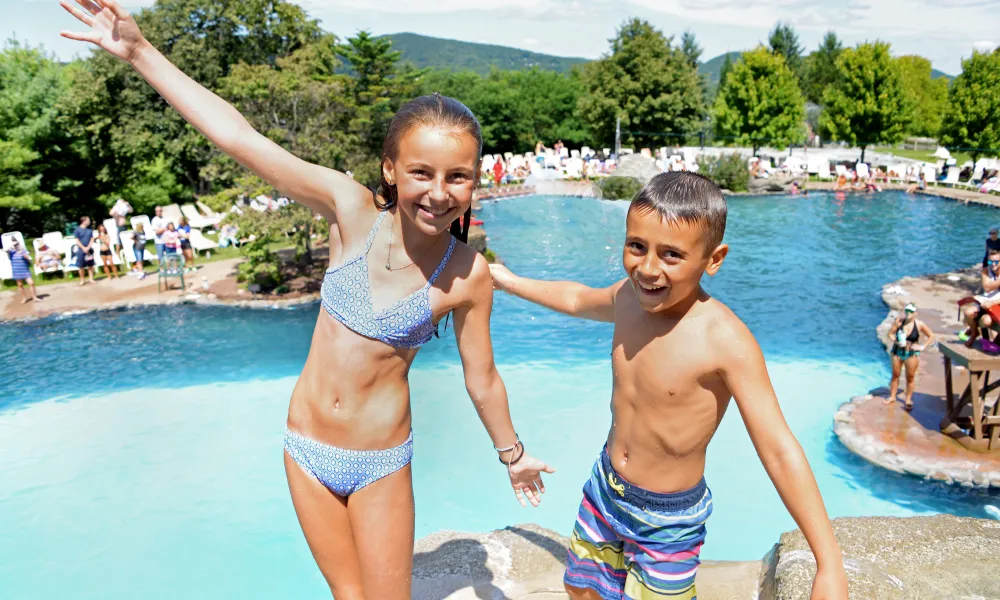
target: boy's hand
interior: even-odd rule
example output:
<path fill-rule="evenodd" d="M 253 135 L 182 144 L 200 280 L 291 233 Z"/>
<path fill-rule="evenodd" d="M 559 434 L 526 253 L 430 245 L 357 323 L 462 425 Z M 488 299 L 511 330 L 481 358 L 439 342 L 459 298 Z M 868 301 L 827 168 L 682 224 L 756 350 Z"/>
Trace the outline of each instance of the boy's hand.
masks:
<path fill-rule="evenodd" d="M 555 469 L 547 465 L 540 460 L 531 456 L 526 451 L 517 463 L 509 467 L 510 481 L 516 497 L 522 506 L 526 506 L 525 497 L 534 506 L 538 506 L 541 500 L 541 495 L 545 490 L 540 473 L 554 473 Z"/>
<path fill-rule="evenodd" d="M 837 569 L 818 570 L 812 588 L 810 600 L 848 600 L 848 584 L 846 574 L 842 567 Z"/>
<path fill-rule="evenodd" d="M 493 286 L 495 290 L 507 291 L 515 276 L 512 272 L 503 265 L 495 264 L 490 264 L 489 267 L 493 280 Z"/>
<path fill-rule="evenodd" d="M 81 33 L 77 32 L 61 31 L 61 35 L 69 39 L 93 43 L 126 62 L 131 62 L 138 52 L 147 42 L 130 14 L 115 0 L 75 0 L 80 6 L 73 6 L 70 0 L 60 0 L 60 5 L 80 21 L 90 27 L 90 31 Z"/>

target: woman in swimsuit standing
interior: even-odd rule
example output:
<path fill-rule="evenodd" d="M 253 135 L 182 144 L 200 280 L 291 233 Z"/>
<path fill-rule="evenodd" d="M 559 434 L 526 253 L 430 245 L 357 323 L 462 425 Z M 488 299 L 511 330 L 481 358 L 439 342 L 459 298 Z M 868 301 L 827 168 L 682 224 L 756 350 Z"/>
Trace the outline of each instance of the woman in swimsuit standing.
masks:
<path fill-rule="evenodd" d="M 903 317 L 897 319 L 888 334 L 893 341 L 893 345 L 890 352 L 892 363 L 892 375 L 890 385 L 889 397 L 883 401 L 884 405 L 896 402 L 901 373 L 904 365 L 906 370 L 906 385 L 904 407 L 907 411 L 912 410 L 915 378 L 919 367 L 919 353 L 934 342 L 934 332 L 925 324 L 916 318 L 916 307 L 912 302 L 905 306 Z M 921 332 L 928 337 L 927 342 L 922 345 L 918 344 Z"/>
<path fill-rule="evenodd" d="M 64 8 L 92 29 L 84 33 L 61 32 L 64 37 L 94 43 L 132 66 L 193 126 L 222 150 L 283 193 L 324 216 L 331 225 L 330 266 L 322 284 L 322 304 L 306 363 L 291 397 L 285 437 L 285 467 L 292 500 L 308 545 L 336 600 L 409 600 L 414 530 L 414 507 L 410 465 L 412 453 L 408 372 L 419 346 L 428 341 L 445 315 L 453 314 L 466 386 L 520 503 L 537 505 L 543 488 L 540 473 L 554 470 L 527 454 L 511 423 L 505 388 L 494 364 L 489 327 L 493 293 L 491 276 L 484 258 L 448 232 L 471 205 L 482 145 L 479 123 L 462 103 L 436 95 L 417 98 L 401 108 L 391 122 L 382 153 L 382 179 L 377 196 L 341 172 L 304 162 L 254 130 L 232 106 L 182 73 L 145 40 L 130 15 L 114 0 L 79 0 L 82 9 L 60 0 Z"/>

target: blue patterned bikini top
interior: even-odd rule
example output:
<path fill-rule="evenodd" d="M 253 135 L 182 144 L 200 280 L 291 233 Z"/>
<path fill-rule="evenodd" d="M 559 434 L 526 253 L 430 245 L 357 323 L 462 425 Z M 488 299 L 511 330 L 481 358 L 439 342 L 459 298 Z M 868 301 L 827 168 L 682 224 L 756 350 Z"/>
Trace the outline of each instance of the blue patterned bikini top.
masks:
<path fill-rule="evenodd" d="M 440 263 L 423 287 L 404 297 L 386 309 L 375 312 L 373 305 L 370 284 L 367 257 L 376 234 L 386 213 L 381 212 L 368 235 L 364 249 L 359 255 L 339 266 L 327 269 L 321 288 L 322 307 L 334 318 L 353 331 L 363 336 L 383 342 L 393 347 L 416 348 L 428 342 L 435 332 L 435 328 L 428 291 L 448 263 L 456 244 L 456 238 L 451 237 L 448 248 Z"/>

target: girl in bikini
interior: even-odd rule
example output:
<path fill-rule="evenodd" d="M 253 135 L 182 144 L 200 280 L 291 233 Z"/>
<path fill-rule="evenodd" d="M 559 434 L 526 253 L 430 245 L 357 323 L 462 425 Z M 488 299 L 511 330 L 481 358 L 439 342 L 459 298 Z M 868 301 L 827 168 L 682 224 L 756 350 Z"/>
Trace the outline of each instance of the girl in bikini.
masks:
<path fill-rule="evenodd" d="M 255 131 L 232 106 L 182 73 L 144 39 L 131 16 L 114 0 L 80 0 L 80 7 L 61 0 L 62 6 L 91 29 L 83 33 L 62 32 L 63 37 L 94 43 L 132 66 L 193 126 L 221 149 L 284 194 L 321 214 L 331 224 L 330 265 L 322 284 L 322 304 L 306 363 L 291 398 L 285 435 L 285 469 L 294 507 L 308 545 L 337 600 L 409 600 L 415 520 L 410 464 L 412 448 L 408 371 L 420 346 L 430 340 L 447 314 L 452 316 L 468 392 L 494 446 L 519 502 L 537 504 L 544 489 L 540 473 L 554 470 L 527 453 L 512 424 L 504 385 L 495 367 L 489 329 L 493 292 L 487 261 L 463 242 L 469 227 L 455 227 L 463 213 L 468 224 L 482 148 L 480 125 L 463 104 L 439 95 L 420 97 L 404 105 L 392 120 L 383 146 L 381 184 L 375 194 L 342 173 L 304 162 Z"/>
<path fill-rule="evenodd" d="M 904 307 L 904 315 L 895 322 L 889 333 L 890 339 L 894 340 L 890 352 L 892 364 L 892 375 L 890 385 L 889 396 L 882 403 L 889 404 L 896 402 L 901 373 L 904 366 L 906 370 L 906 385 L 904 407 L 907 411 L 912 410 L 915 379 L 919 368 L 919 358 L 921 351 L 932 344 L 934 340 L 933 331 L 925 324 L 916 318 L 916 307 L 912 302 Z M 918 344 L 921 333 L 926 335 L 928 339 L 924 345 Z"/>

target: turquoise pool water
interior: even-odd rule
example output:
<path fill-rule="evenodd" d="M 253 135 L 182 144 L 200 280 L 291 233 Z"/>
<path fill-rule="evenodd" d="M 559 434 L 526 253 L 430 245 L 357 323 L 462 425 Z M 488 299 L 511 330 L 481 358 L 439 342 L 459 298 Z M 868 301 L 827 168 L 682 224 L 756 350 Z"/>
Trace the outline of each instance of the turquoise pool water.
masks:
<path fill-rule="evenodd" d="M 303 363 L 318 307 L 247 312 L 237 309 L 181 307 L 115 311 L 0 326 L 0 541 L 0 598 L 328 598 L 298 527 L 287 494 L 281 462 L 281 438 L 288 397 Z M 784 412 L 810 459 L 832 516 L 947 513 L 985 517 L 984 506 L 1000 503 L 998 495 L 947 487 L 878 470 L 843 450 L 830 431 L 833 409 L 851 396 L 888 382 L 887 362 L 872 333 L 885 312 L 878 295 L 881 285 L 907 274 L 942 271 L 979 260 L 986 230 L 1000 219 L 992 209 L 890 193 L 838 200 L 832 195 L 732 199 L 727 237 L 733 251 L 719 275 L 705 284 L 749 324 L 762 344 Z M 609 428 L 610 325 L 571 320 L 500 295 L 493 316 L 494 344 L 518 429 L 532 451 L 556 466 L 542 508 L 530 510 L 516 504 L 465 392 L 452 333 L 422 349 L 411 374 L 416 448 L 414 467 L 418 537 L 440 529 L 482 531 L 531 520 L 568 534 L 579 499 L 579 490 Z M 516 272 L 535 277 L 570 278 L 601 286 L 620 278 L 625 205 L 585 199 L 531 197 L 486 203 L 482 209 L 493 247 Z M 707 476 L 717 502 L 703 554 L 707 559 L 755 559 L 764 554 L 781 532 L 795 527 L 765 475 L 734 408 L 727 416 L 711 448 Z"/>

